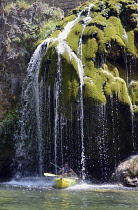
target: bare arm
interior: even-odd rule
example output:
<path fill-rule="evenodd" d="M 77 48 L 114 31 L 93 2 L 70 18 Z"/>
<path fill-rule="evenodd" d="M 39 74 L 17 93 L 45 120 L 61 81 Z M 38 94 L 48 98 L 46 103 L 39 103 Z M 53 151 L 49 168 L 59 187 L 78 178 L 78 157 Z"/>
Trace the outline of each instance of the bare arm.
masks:
<path fill-rule="evenodd" d="M 77 177 L 77 174 L 71 169 L 72 170 L 72 174 Z"/>
<path fill-rule="evenodd" d="M 62 174 L 63 173 L 63 169 L 60 169 L 57 174 Z"/>

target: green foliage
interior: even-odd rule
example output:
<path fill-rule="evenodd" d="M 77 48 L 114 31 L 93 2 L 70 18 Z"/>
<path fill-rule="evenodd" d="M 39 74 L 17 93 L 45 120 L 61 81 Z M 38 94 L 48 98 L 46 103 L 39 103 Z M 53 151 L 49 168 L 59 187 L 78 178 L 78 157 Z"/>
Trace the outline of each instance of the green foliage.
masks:
<path fill-rule="evenodd" d="M 15 6 L 13 2 L 10 2 L 9 4 L 8 2 L 4 8 L 4 9 L 8 14 L 10 12 L 13 7 L 14 9 L 14 5 Z"/>
<path fill-rule="evenodd" d="M 16 0 L 17 3 L 20 8 L 25 9 L 29 9 L 31 5 L 27 2 L 24 0 Z"/>
<path fill-rule="evenodd" d="M 11 112 L 10 110 L 4 119 L 0 124 L 0 135 L 4 134 L 7 135 L 11 134 L 12 131 L 15 124 L 17 120 L 17 114 L 15 110 L 11 110 Z"/>
<path fill-rule="evenodd" d="M 15 130 L 18 117 L 17 112 L 14 110 L 10 110 L 12 111 L 9 111 L 5 118 L 0 124 L 0 140 L 1 138 L 0 143 L 0 157 L 3 158 L 7 158 L 5 159 L 11 158 L 13 157 L 14 151 L 14 140 L 13 142 L 14 132 Z"/>
<path fill-rule="evenodd" d="M 45 39 L 52 34 L 55 29 L 57 24 L 58 24 L 59 20 L 57 19 L 58 20 L 53 19 L 55 20 L 50 20 L 46 23 L 40 28 L 39 37 L 40 41 L 41 40 Z"/>

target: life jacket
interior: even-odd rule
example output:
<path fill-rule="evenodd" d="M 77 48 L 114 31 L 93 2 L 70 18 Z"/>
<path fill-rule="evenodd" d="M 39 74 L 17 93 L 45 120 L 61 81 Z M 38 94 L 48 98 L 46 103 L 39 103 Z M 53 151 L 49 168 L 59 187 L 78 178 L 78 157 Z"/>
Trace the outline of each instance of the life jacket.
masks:
<path fill-rule="evenodd" d="M 67 173 L 72 172 L 71 168 L 69 167 L 67 168 L 63 168 L 63 174 Z"/>

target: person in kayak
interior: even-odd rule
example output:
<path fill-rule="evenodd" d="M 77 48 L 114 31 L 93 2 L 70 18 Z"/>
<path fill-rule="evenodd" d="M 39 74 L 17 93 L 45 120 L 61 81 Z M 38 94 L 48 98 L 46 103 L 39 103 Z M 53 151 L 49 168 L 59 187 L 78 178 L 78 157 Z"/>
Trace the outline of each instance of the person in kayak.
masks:
<path fill-rule="evenodd" d="M 73 175 L 77 177 L 77 174 L 69 167 L 68 163 L 65 163 L 63 168 L 59 170 L 58 174 L 64 176 L 72 176 Z"/>

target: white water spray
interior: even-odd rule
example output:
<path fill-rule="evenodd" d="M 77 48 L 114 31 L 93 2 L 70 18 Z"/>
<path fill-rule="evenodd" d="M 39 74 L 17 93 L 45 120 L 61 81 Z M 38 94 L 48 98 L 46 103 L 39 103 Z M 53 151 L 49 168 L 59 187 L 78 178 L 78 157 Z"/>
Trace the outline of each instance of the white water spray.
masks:
<path fill-rule="evenodd" d="M 38 46 L 33 55 L 30 61 L 27 71 L 27 76 L 25 80 L 23 85 L 22 96 L 23 108 L 21 112 L 21 117 L 18 123 L 18 127 L 20 127 L 20 134 L 16 133 L 15 136 L 15 140 L 17 141 L 16 160 L 19 161 L 18 165 L 18 169 L 22 169 L 23 165 L 25 162 L 25 157 L 30 159 L 29 155 L 29 151 L 35 142 L 34 137 L 35 134 L 36 143 L 37 145 L 38 143 L 38 148 L 37 161 L 39 166 L 38 171 L 39 175 L 42 175 L 43 171 L 43 151 L 42 147 L 43 143 L 42 130 L 42 121 L 41 110 L 42 106 L 41 101 L 42 103 L 41 97 L 42 97 L 40 93 L 41 93 L 40 89 L 42 88 L 42 81 L 39 85 L 38 80 L 40 63 L 44 50 L 46 50 L 48 46 L 51 39 L 46 39 L 42 44 Z M 35 133 L 36 134 L 32 133 L 33 130 L 33 126 L 36 126 Z M 25 145 L 27 144 L 28 146 Z"/>

